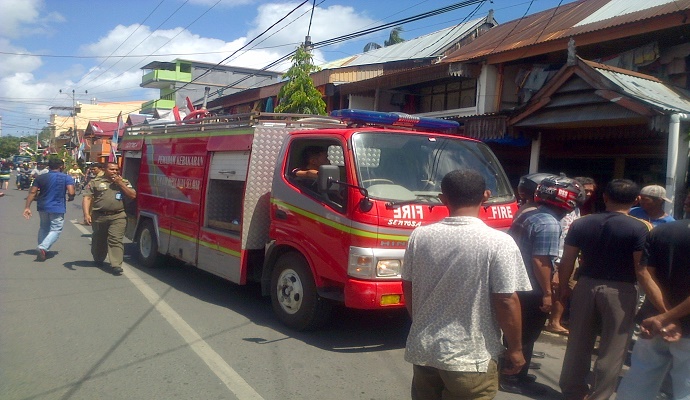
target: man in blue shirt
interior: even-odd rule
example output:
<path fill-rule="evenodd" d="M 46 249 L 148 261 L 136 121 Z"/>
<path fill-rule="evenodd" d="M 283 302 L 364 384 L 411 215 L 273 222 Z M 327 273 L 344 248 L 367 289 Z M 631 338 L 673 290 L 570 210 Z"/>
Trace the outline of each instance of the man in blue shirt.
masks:
<path fill-rule="evenodd" d="M 75 195 L 74 180 L 69 175 L 62 173 L 64 162 L 58 159 L 49 160 L 49 173 L 38 175 L 35 179 L 27 197 L 23 214 L 27 220 L 31 218 L 32 214 L 30 206 L 34 199 L 37 199 L 37 209 L 40 219 L 40 226 L 38 234 L 38 248 L 36 261 L 45 261 L 49 249 L 57 240 L 63 228 L 66 209 L 66 201 L 65 194 L 69 195 L 69 201 L 73 200 Z"/>
<path fill-rule="evenodd" d="M 638 202 L 639 206 L 631 208 L 628 214 L 651 223 L 655 227 L 661 224 L 674 221 L 675 219 L 664 211 L 664 202 L 672 203 L 666 196 L 666 191 L 662 186 L 656 185 L 649 185 L 642 188 L 638 197 Z"/>
<path fill-rule="evenodd" d="M 657 397 L 665 375 L 669 370 L 673 387 L 673 399 L 690 399 L 690 327 L 690 219 L 685 219 L 664 224 L 652 230 L 647 237 L 641 263 L 641 267 L 637 272 L 638 280 L 647 292 L 647 302 L 638 313 L 638 318 L 645 318 L 641 324 L 641 338 L 637 340 L 633 349 L 631 367 L 619 386 L 616 398 L 620 400 L 652 399 Z M 690 193 L 684 200 L 684 211 L 690 215 Z"/>

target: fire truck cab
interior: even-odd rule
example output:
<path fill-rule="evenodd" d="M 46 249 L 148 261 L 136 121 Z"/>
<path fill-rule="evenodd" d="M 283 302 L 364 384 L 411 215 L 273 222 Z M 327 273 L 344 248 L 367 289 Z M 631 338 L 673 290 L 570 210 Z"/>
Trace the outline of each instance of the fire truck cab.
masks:
<path fill-rule="evenodd" d="M 342 110 L 333 113 L 335 118 L 301 118 L 276 114 L 241 120 L 214 116 L 193 124 L 133 127 L 127 130 L 120 146 L 123 157 L 123 174 L 137 189 L 136 209 L 129 210 L 128 236 L 137 242 L 138 256 L 145 265 L 154 266 L 162 255 L 174 257 L 236 283 L 261 282 L 262 294 L 271 296 L 274 312 L 283 323 L 297 330 L 313 329 L 324 322 L 334 301 L 358 309 L 380 309 L 405 307 L 400 274 L 407 238 L 414 227 L 437 222 L 449 214 L 438 198 L 442 176 L 450 171 L 465 167 L 480 171 L 493 195 L 483 208 L 481 218 L 492 227 L 505 230 L 510 224 L 517 205 L 504 171 L 489 148 L 482 142 L 439 131 L 456 130 L 457 123 L 366 111 Z M 327 154 L 328 163 L 319 167 L 318 177 L 305 178 L 296 173 L 305 165 L 305 153 L 316 148 Z"/>

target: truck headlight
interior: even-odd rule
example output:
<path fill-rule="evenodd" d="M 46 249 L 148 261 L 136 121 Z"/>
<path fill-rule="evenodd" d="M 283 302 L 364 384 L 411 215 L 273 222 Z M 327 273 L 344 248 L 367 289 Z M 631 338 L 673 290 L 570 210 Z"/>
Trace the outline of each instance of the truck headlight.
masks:
<path fill-rule="evenodd" d="M 374 259 L 373 256 L 366 255 L 350 254 L 349 258 L 348 269 L 348 275 L 359 278 L 372 278 L 373 272 L 373 263 Z"/>
<path fill-rule="evenodd" d="M 401 271 L 401 264 L 400 260 L 381 260 L 377 262 L 376 271 L 376 275 L 380 277 L 394 277 L 400 275 Z"/>

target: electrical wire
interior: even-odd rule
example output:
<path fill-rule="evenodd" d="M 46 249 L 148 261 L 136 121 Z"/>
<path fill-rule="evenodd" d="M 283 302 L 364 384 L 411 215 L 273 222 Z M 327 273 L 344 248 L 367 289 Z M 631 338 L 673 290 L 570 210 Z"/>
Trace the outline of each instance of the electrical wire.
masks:
<path fill-rule="evenodd" d="M 138 24 L 136 28 L 113 50 L 110 55 L 105 58 L 99 65 L 94 68 L 89 69 L 89 71 L 76 83 L 78 84 L 82 81 L 94 71 L 98 70 L 104 63 L 114 55 L 116 51 L 120 49 L 120 47 L 136 33 L 139 29 L 154 13 L 163 3 L 166 0 L 161 0 L 158 4 L 146 17 L 142 22 Z"/>
<path fill-rule="evenodd" d="M 284 16 L 267 28 L 258 35 L 241 47 L 209 69 L 195 78 L 185 84 L 179 88 L 175 89 L 174 93 L 178 92 L 184 88 L 188 85 L 198 80 L 202 77 L 209 73 L 216 67 L 220 66 L 224 62 L 245 48 L 265 34 L 271 29 L 284 20 L 303 5 L 307 3 L 310 0 L 305 0 L 290 11 Z M 229 85 L 224 88 L 230 87 Z"/>
<path fill-rule="evenodd" d="M 331 45 L 367 35 L 371 33 L 387 29 L 393 26 L 399 25 L 404 22 L 408 22 L 416 21 L 438 15 L 477 3 L 482 3 L 487 0 L 469 0 L 447 6 L 388 23 L 383 24 L 375 27 L 362 30 L 349 34 L 340 36 L 312 44 L 314 48 L 319 48 Z M 257 73 L 262 72 L 292 57 L 295 52 L 295 50 L 260 69 Z M 256 73 L 244 77 L 215 91 L 214 94 L 217 94 L 228 88 L 240 83 L 256 75 Z"/>
<path fill-rule="evenodd" d="M 162 22 L 153 30 L 141 41 L 136 45 L 133 48 L 128 54 L 129 54 L 135 49 L 139 46 L 151 36 L 164 24 L 178 12 L 183 7 L 189 2 L 189 0 L 185 0 L 179 7 Z M 122 57 L 118 61 L 109 67 L 100 74 L 93 79 L 88 82 L 76 88 L 82 87 L 93 81 L 101 76 L 106 72 L 114 67 L 118 62 L 122 60 Z"/>

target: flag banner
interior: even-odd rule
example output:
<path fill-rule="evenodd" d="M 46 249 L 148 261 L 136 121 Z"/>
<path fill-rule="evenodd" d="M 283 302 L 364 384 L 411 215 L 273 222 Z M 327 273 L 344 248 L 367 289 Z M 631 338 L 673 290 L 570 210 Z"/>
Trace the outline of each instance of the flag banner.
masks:
<path fill-rule="evenodd" d="M 117 154 L 116 156 L 117 148 L 117 143 L 115 142 L 116 143 L 111 143 L 111 150 L 109 155 L 108 162 L 117 162 Z"/>
<path fill-rule="evenodd" d="M 112 139 L 112 143 L 118 143 L 121 132 L 124 128 L 124 123 L 122 117 L 122 112 L 120 112 L 117 118 L 117 128 L 114 130 Z"/>

